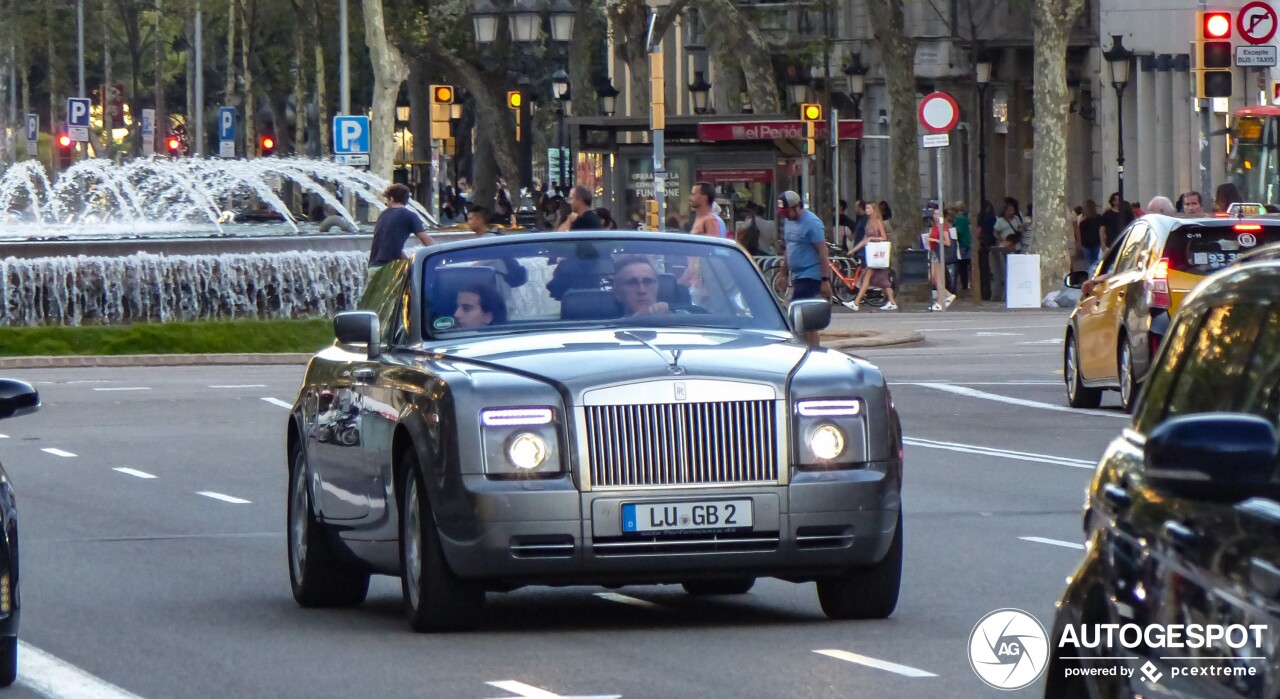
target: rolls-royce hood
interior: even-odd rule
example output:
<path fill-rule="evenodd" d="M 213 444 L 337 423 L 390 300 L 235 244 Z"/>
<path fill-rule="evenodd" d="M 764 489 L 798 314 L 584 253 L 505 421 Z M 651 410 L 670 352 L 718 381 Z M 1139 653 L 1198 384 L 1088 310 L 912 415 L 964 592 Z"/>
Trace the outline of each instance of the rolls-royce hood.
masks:
<path fill-rule="evenodd" d="M 559 333 L 508 335 L 486 338 L 470 338 L 447 344 L 433 344 L 428 348 L 443 355 L 443 361 L 505 368 L 560 384 L 575 394 L 592 387 L 637 381 L 680 377 L 732 379 L 770 384 L 783 391 L 789 375 L 803 359 L 807 370 L 834 371 L 847 380 L 861 365 L 850 357 L 837 352 L 807 353 L 804 346 L 785 333 L 681 328 L 567 331 Z"/>

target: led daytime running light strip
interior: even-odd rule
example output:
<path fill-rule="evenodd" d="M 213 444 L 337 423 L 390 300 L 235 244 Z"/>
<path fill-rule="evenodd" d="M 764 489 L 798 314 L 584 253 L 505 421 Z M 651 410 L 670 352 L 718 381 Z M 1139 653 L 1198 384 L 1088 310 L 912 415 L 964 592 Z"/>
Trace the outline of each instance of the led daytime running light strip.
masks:
<path fill-rule="evenodd" d="M 859 415 L 861 411 L 861 401 L 857 399 L 851 400 L 818 400 L 802 401 L 797 404 L 797 411 L 799 415 L 808 417 L 821 416 L 846 416 Z"/>
<path fill-rule="evenodd" d="M 483 425 L 488 427 L 509 426 L 529 426 L 550 424 L 553 419 L 553 411 L 549 408 L 521 408 L 517 409 L 502 409 L 482 411 L 481 418 Z"/>

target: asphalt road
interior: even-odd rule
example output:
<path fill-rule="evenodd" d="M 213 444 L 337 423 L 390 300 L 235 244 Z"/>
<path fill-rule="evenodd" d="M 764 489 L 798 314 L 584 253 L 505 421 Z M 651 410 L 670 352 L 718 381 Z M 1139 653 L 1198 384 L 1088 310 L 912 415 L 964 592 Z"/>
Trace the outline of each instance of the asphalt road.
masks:
<path fill-rule="evenodd" d="M 875 622 L 830 622 L 821 614 L 813 587 L 766 579 L 747 596 L 694 599 L 674 587 L 533 588 L 493 595 L 481 630 L 463 635 L 416 635 L 401 618 L 399 581 L 376 577 L 367 603 L 352 611 L 303 610 L 290 597 L 285 552 L 284 404 L 293 401 L 302 367 L 213 367 L 15 371 L 10 376 L 38 383 L 45 405 L 39 414 L 0 423 L 0 455 L 18 491 L 22 541 L 22 639 L 26 644 L 14 697 L 315 697 L 384 696 L 460 698 L 587 696 L 660 697 L 833 697 L 1009 696 L 981 684 L 966 659 L 969 633 L 984 614 L 1003 607 L 1023 608 L 1048 626 L 1065 578 L 1080 557 L 1082 497 L 1096 459 L 1126 424 L 1113 393 L 1093 414 L 1065 409 L 1060 356 L 1065 312 L 859 313 L 859 326 L 920 328 L 926 343 L 862 352 L 888 372 L 907 433 L 905 568 L 901 602 L 892 619 Z M 1013 694 L 1038 696 L 1039 685 Z"/>

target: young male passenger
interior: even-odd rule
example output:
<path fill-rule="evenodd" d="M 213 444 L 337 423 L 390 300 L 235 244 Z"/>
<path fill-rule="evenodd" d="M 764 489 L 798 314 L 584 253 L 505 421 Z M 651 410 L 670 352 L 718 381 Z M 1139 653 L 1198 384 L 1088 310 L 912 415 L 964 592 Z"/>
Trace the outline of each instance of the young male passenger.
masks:
<path fill-rule="evenodd" d="M 507 314 L 506 305 L 501 295 L 491 287 L 484 285 L 471 285 L 459 291 L 456 298 L 456 309 L 454 316 L 457 328 L 470 329 L 505 323 Z"/>

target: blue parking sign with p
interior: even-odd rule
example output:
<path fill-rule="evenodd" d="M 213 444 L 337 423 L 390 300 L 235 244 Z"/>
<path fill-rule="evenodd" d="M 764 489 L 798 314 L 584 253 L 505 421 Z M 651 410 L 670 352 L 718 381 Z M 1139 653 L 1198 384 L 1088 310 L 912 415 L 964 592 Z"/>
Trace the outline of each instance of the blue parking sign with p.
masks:
<path fill-rule="evenodd" d="M 369 120 L 367 116 L 334 116 L 334 154 L 368 154 L 370 145 L 369 126 Z"/>
<path fill-rule="evenodd" d="M 90 123 L 90 100 L 86 98 L 69 98 L 67 108 L 68 126 L 75 127 L 88 127 Z"/>
<path fill-rule="evenodd" d="M 235 141 L 235 133 L 236 111 L 234 107 L 220 107 L 218 114 L 218 125 L 219 141 Z"/>
<path fill-rule="evenodd" d="M 37 142 L 39 135 L 39 123 L 40 119 L 38 114 L 26 114 L 26 140 L 29 142 Z"/>

